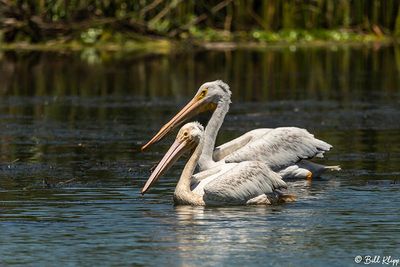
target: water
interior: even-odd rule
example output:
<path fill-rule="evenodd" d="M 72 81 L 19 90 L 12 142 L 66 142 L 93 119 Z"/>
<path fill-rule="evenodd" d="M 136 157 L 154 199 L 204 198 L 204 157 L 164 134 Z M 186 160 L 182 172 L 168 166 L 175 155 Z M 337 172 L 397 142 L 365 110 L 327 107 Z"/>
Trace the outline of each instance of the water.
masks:
<path fill-rule="evenodd" d="M 355 256 L 376 255 L 400 258 L 400 208 L 398 204 L 400 189 L 400 90 L 400 49 L 396 47 L 363 47 L 289 48 L 260 50 L 198 51 L 165 55 L 107 54 L 89 50 L 80 53 L 0 52 L 0 264 L 29 266 L 56 265 L 78 266 L 106 265 L 161 265 L 208 266 L 223 265 L 346 266 L 353 265 Z M 290 184 L 290 190 L 298 196 L 298 202 L 270 207 L 173 207 L 172 202 L 173 189 L 184 163 L 180 162 L 143 198 L 138 192 L 149 174 L 148 170 L 160 159 L 172 140 L 172 136 L 145 153 L 138 153 L 138 147 L 146 141 L 190 98 L 201 83 L 218 78 L 226 81 L 232 86 L 233 102 L 217 143 L 224 142 L 254 128 L 292 125 L 306 128 L 335 147 L 322 162 L 342 166 L 343 172 L 326 174 L 324 178 L 310 182 L 298 181 Z"/>

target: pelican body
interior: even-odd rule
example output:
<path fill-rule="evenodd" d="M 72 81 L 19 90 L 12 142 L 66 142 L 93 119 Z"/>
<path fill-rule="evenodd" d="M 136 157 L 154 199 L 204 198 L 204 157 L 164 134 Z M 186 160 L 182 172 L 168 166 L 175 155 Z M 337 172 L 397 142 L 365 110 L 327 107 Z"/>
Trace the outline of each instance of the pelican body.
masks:
<path fill-rule="evenodd" d="M 295 200 L 292 195 L 283 194 L 281 191 L 286 189 L 286 183 L 282 180 L 281 176 L 271 170 L 266 163 L 259 161 L 243 161 L 239 163 L 230 163 L 220 164 L 203 172 L 199 173 L 192 178 L 196 166 L 202 154 L 205 139 L 203 127 L 197 121 L 184 125 L 178 133 L 174 143 L 154 170 L 142 190 L 142 195 L 157 181 L 159 177 L 167 171 L 181 155 L 188 151 L 194 151 L 186 164 L 175 189 L 174 196 L 174 202 L 178 205 L 233 205 L 270 204 L 282 201 L 286 202 Z"/>
<path fill-rule="evenodd" d="M 315 157 L 323 157 L 324 153 L 333 147 L 329 144 L 316 138 L 311 134 L 307 130 L 295 127 L 283 127 L 272 129 L 267 128 L 252 130 L 239 137 L 220 146 L 214 149 L 216 138 L 219 130 L 228 111 L 231 100 L 231 92 L 229 86 L 223 82 L 219 80 L 216 81 L 204 83 L 198 90 L 193 99 L 178 113 L 167 123 L 163 126 L 155 136 L 146 144 L 142 148 L 143 151 L 153 144 L 159 141 L 167 134 L 187 120 L 198 114 L 209 110 L 214 111 L 205 129 L 202 153 L 199 158 L 198 163 L 200 170 L 208 170 L 220 164 L 257 160 L 266 163 L 268 167 L 274 171 L 279 172 L 285 178 L 293 177 L 302 178 L 309 178 L 315 174 L 319 175 L 327 170 L 334 170 L 341 169 L 337 166 L 325 166 L 316 164 L 309 162 L 302 163 L 303 159 L 309 159 Z"/>

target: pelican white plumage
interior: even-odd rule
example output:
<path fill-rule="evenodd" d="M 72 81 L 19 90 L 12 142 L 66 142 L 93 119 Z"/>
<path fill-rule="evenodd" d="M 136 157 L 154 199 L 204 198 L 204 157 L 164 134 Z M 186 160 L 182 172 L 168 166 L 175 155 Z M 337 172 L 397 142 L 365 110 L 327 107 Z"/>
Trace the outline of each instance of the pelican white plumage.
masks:
<path fill-rule="evenodd" d="M 147 181 L 141 192 L 144 194 L 158 179 L 181 155 L 187 151 L 195 149 L 185 166 L 177 185 L 174 194 L 174 203 L 180 205 L 239 205 L 262 204 L 271 204 L 282 201 L 285 202 L 295 200 L 292 195 L 283 194 L 280 190 L 286 190 L 286 184 L 279 175 L 271 170 L 265 162 L 257 161 L 245 161 L 238 163 L 232 163 L 220 164 L 204 172 L 200 173 L 200 177 L 192 179 L 192 176 L 202 152 L 205 139 L 203 127 L 198 122 L 193 122 L 184 125 L 178 133 L 174 143 L 157 166 Z"/>
<path fill-rule="evenodd" d="M 341 169 L 337 166 L 325 166 L 308 162 L 301 164 L 304 159 L 309 159 L 315 157 L 323 157 L 324 152 L 329 151 L 332 146 L 324 141 L 317 139 L 311 134 L 307 130 L 295 127 L 282 127 L 273 129 L 265 128 L 250 131 L 241 136 L 214 149 L 216 139 L 218 132 L 229 109 L 231 94 L 229 86 L 218 79 L 217 81 L 209 82 L 203 84 L 190 102 L 166 124 L 162 127 L 156 135 L 146 144 L 141 148 L 144 150 L 151 145 L 161 140 L 164 136 L 187 120 L 199 113 L 209 110 L 214 111 L 206 127 L 205 132 L 203 153 L 200 157 L 198 162 L 200 170 L 206 170 L 225 163 L 237 163 L 248 160 L 255 160 L 264 162 L 274 171 L 279 172 L 285 178 L 295 177 L 298 178 L 309 178 L 320 174 L 327 170 L 336 170 Z"/>

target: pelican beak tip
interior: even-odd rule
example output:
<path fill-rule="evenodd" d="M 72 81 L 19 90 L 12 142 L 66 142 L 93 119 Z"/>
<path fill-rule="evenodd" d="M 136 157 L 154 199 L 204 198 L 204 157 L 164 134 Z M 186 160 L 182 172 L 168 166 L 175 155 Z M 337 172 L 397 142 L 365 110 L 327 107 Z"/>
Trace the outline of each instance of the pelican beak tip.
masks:
<path fill-rule="evenodd" d="M 145 144 L 141 147 L 140 151 L 141 149 L 141 152 L 143 152 L 147 150 L 151 143 L 149 142 Z"/>

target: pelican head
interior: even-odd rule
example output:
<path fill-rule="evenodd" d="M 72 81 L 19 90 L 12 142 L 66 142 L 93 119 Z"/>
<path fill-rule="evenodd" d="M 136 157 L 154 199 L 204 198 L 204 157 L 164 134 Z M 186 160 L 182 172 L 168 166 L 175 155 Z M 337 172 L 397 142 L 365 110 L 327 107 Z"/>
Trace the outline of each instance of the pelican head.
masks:
<path fill-rule="evenodd" d="M 204 128 L 200 123 L 196 122 L 192 122 L 186 124 L 180 129 L 174 142 L 170 148 L 156 167 L 147 181 L 141 192 L 143 194 L 157 181 L 159 177 L 163 175 L 184 153 L 193 149 L 198 145 L 204 132 Z"/>
<path fill-rule="evenodd" d="M 200 86 L 200 87 L 192 100 L 177 113 L 169 122 L 165 124 L 153 138 L 146 144 L 142 148 L 142 152 L 151 145 L 159 141 L 166 135 L 174 129 L 179 126 L 184 122 L 196 115 L 203 112 L 208 111 L 214 111 L 217 107 L 219 103 L 228 101 L 230 103 L 231 92 L 227 84 L 220 80 L 218 80 L 211 82 L 207 82 Z"/>

